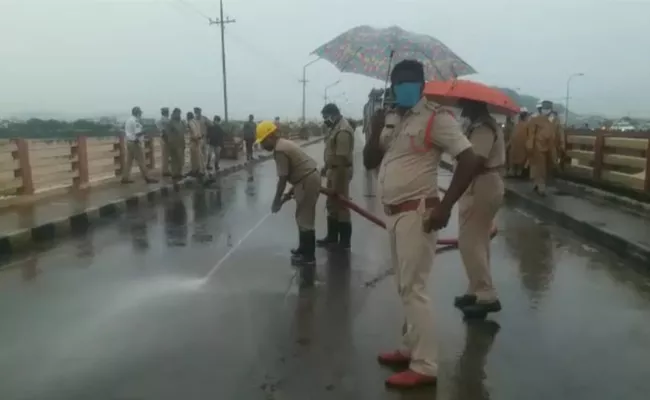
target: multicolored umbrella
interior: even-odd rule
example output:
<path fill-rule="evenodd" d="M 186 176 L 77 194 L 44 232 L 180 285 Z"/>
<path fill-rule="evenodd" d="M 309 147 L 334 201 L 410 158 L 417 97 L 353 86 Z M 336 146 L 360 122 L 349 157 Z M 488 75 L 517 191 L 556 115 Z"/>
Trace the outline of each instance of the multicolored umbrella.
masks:
<path fill-rule="evenodd" d="M 425 80 L 447 80 L 457 77 L 476 73 L 476 71 L 441 42 L 431 36 L 409 32 L 395 26 L 379 29 L 363 25 L 349 30 L 315 50 L 311 53 L 332 63 L 342 72 L 350 72 L 382 80 L 386 80 L 393 65 L 404 59 L 416 59 L 425 65 Z"/>
<path fill-rule="evenodd" d="M 464 99 L 478 101 L 487 103 L 490 111 L 494 113 L 509 115 L 518 113 L 521 107 L 501 90 L 485 85 L 481 83 L 467 80 L 452 80 L 450 81 L 431 81 L 426 83 L 424 90 L 424 96 L 442 105 L 453 106 L 457 106 L 458 99 Z"/>

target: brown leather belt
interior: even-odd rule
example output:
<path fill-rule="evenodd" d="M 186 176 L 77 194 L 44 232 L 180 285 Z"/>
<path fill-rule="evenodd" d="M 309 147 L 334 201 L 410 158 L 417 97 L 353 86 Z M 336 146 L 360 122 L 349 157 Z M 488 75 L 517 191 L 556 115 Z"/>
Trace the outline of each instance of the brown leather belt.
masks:
<path fill-rule="evenodd" d="M 420 205 L 421 199 L 411 199 L 397 204 L 385 205 L 384 210 L 386 215 L 390 216 L 406 212 L 413 211 L 417 210 Z M 424 200 L 426 209 L 434 208 L 440 205 L 440 199 L 436 197 L 431 197 Z"/>
<path fill-rule="evenodd" d="M 309 176 L 314 173 L 317 172 L 317 169 L 314 169 L 300 177 L 295 183 L 291 182 L 290 183 L 294 186 L 299 184 Z"/>

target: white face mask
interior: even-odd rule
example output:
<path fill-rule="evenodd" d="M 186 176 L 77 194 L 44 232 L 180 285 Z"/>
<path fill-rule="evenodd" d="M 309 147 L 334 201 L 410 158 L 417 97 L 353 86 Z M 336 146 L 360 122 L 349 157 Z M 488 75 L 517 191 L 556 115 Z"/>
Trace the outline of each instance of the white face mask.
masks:
<path fill-rule="evenodd" d="M 542 109 L 542 114 L 548 116 L 549 116 L 552 111 L 551 109 Z"/>

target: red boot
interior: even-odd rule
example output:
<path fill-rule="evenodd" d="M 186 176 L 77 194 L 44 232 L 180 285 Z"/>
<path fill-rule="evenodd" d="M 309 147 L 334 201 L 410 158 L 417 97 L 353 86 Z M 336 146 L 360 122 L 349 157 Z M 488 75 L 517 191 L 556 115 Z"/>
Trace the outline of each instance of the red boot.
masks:
<path fill-rule="evenodd" d="M 393 375 L 386 380 L 386 385 L 391 387 L 403 389 L 407 389 L 420 387 L 428 385 L 435 385 L 437 381 L 437 377 L 435 376 L 424 375 L 416 372 L 410 369 L 406 370 L 406 371 L 399 373 Z"/>
<path fill-rule="evenodd" d="M 378 358 L 378 362 L 383 365 L 392 366 L 408 366 L 411 360 L 409 356 L 407 356 L 396 350 L 397 351 L 383 353 L 379 354 Z"/>

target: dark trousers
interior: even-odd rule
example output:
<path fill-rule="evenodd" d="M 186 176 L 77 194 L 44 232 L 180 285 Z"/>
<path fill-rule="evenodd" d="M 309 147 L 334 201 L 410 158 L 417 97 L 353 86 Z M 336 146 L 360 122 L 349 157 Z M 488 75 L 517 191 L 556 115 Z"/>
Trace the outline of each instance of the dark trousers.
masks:
<path fill-rule="evenodd" d="M 245 143 L 246 153 L 247 159 L 252 159 L 253 155 L 253 149 L 254 139 L 245 139 Z"/>

